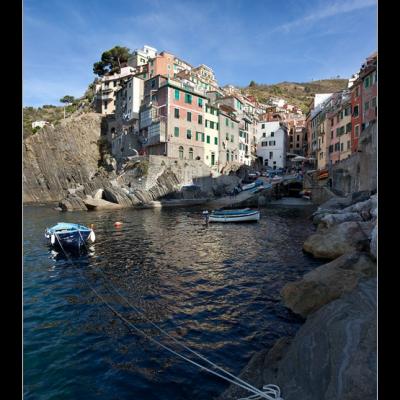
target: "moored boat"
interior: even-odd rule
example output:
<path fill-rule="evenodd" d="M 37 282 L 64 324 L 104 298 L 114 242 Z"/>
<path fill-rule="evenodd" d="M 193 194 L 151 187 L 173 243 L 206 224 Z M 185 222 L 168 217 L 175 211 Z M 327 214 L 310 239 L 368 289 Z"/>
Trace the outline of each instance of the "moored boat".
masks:
<path fill-rule="evenodd" d="M 252 210 L 248 208 L 243 209 L 227 210 L 216 210 L 212 211 L 208 217 L 208 222 L 240 222 L 259 221 L 260 217 L 260 212 L 256 210 Z"/>
<path fill-rule="evenodd" d="M 45 238 L 48 239 L 49 244 L 56 247 L 81 247 L 89 241 L 93 243 L 95 240 L 95 235 L 94 230 L 83 225 L 78 224 L 59 222 L 55 226 L 46 229 L 45 234 Z"/>

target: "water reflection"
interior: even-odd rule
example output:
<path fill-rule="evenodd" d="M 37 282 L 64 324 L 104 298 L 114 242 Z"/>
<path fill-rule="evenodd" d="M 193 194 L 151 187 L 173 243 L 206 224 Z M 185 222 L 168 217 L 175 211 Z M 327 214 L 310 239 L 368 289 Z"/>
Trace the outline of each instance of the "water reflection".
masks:
<path fill-rule="evenodd" d="M 216 396 L 226 385 L 206 374 L 200 373 L 136 334 L 131 334 L 123 323 L 93 294 L 87 283 L 96 288 L 107 301 L 127 318 L 153 337 L 160 339 L 160 335 L 145 319 L 155 322 L 176 337 L 184 339 L 187 344 L 235 373 L 239 372 L 253 352 L 296 330 L 300 321 L 281 305 L 279 292 L 286 281 L 295 279 L 318 264 L 302 253 L 302 241 L 313 229 L 305 213 L 290 213 L 286 211 L 264 210 L 259 224 L 211 224 L 206 228 L 200 209 L 170 210 L 121 210 L 117 212 L 73 213 L 61 215 L 66 222 L 93 223 L 97 241 L 88 252 L 72 258 L 73 265 L 59 252 L 51 253 L 38 238 L 42 225 L 51 226 L 60 219 L 60 215 L 40 208 L 33 211 L 28 208 L 24 224 L 24 377 L 26 398 L 66 398 L 65 392 L 72 393 L 69 398 L 102 399 L 207 399 Z M 146 319 L 130 308 L 116 292 L 120 293 L 133 305 L 143 310 Z M 163 393 L 152 398 L 155 385 L 163 386 Z M 120 228 L 113 227 L 116 220 L 124 222 Z M 96 392 L 91 391 L 93 384 L 98 388 Z"/>

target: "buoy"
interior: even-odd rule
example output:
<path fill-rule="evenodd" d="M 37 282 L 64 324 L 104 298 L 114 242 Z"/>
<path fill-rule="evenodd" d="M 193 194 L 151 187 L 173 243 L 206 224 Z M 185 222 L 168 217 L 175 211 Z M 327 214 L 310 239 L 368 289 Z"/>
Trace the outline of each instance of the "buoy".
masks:
<path fill-rule="evenodd" d="M 123 223 L 118 221 L 114 223 L 114 226 L 118 227 L 122 225 L 122 224 Z"/>
<path fill-rule="evenodd" d="M 51 236 L 51 244 L 54 245 L 55 241 L 55 236 L 53 233 Z"/>
<path fill-rule="evenodd" d="M 94 240 L 95 242 L 95 234 L 93 230 L 92 230 L 90 234 L 89 233 L 89 238 L 93 244 Z"/>

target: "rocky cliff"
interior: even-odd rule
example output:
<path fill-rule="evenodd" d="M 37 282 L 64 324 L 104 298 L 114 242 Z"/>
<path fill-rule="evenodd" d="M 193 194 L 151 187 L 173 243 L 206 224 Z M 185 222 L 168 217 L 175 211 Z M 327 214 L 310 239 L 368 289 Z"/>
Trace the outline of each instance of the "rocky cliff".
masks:
<path fill-rule="evenodd" d="M 89 113 L 74 117 L 68 118 L 55 127 L 46 127 L 36 134 L 24 140 L 23 147 L 23 202 L 57 202 L 67 195 L 68 189 L 72 189 L 82 186 L 89 190 L 93 190 L 97 187 L 107 186 L 106 174 L 102 175 L 98 170 L 101 157 L 98 144 L 101 133 L 101 114 Z"/>

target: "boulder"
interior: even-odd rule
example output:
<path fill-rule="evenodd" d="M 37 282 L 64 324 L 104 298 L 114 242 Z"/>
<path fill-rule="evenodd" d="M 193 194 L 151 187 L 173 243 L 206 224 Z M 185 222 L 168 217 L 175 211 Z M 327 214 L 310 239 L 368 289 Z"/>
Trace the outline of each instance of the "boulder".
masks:
<path fill-rule="evenodd" d="M 113 203 L 118 204 L 124 207 L 132 207 L 133 205 L 131 197 L 127 193 L 126 194 L 122 188 L 115 186 L 113 187 L 109 187 L 104 189 L 103 194 L 104 199 L 108 201 Z"/>
<path fill-rule="evenodd" d="M 83 201 L 86 207 L 86 209 L 91 210 L 98 210 L 117 209 L 121 209 L 122 207 L 121 205 L 114 203 L 101 199 L 95 199 L 89 196 L 87 196 Z"/>
<path fill-rule="evenodd" d="M 321 258 L 334 259 L 348 252 L 367 250 L 369 249 L 369 235 L 373 227 L 370 222 L 360 222 L 350 221 L 334 225 L 328 228 L 318 228 L 316 233 L 308 237 L 303 246 L 304 251 L 311 253 L 314 257 Z"/>
<path fill-rule="evenodd" d="M 68 211 L 87 210 L 87 208 L 84 203 L 84 202 L 81 197 L 80 197 L 75 194 L 68 194 L 66 198 L 59 202 L 59 207 L 60 207 L 62 211 Z"/>
<path fill-rule="evenodd" d="M 290 342 L 281 340 L 269 351 L 263 350 L 255 355 L 239 376 L 242 378 L 249 377 L 248 381 L 260 388 L 263 384 L 275 384 L 280 387 L 282 399 L 288 400 L 353 400 L 376 399 L 377 373 L 376 293 L 377 279 L 373 278 L 361 281 L 353 291 L 348 293 L 324 306 L 308 317 L 305 323 Z M 232 385 L 217 399 L 222 400 L 235 400 L 242 396 L 249 396 L 247 392 Z"/>
<path fill-rule="evenodd" d="M 376 399 L 376 353 L 377 349 L 376 320 L 376 291 L 377 281 L 375 277 L 359 283 L 356 289 L 336 300 L 331 302 L 311 315 L 300 329 L 279 365 L 276 382 L 282 389 L 282 397 L 286 400 L 334 400 Z"/>
<path fill-rule="evenodd" d="M 352 213 L 357 212 L 359 213 L 364 212 L 368 212 L 368 213 L 377 206 L 377 201 L 376 196 L 372 196 L 369 199 L 361 202 L 358 202 L 348 207 L 344 208 L 341 212 L 346 213 Z"/>
<path fill-rule="evenodd" d="M 98 189 L 94 195 L 94 197 L 93 195 L 94 199 L 101 199 L 103 198 L 103 194 L 104 190 L 102 189 Z"/>
<path fill-rule="evenodd" d="M 371 233 L 370 250 L 371 255 L 376 259 L 377 257 L 377 227 L 376 224 Z"/>
<path fill-rule="evenodd" d="M 376 263 L 371 259 L 367 253 L 352 252 L 345 254 L 326 264 L 313 270 L 305 275 L 300 281 L 288 283 L 283 288 L 281 292 L 285 305 L 297 314 L 305 317 L 314 312 L 329 302 L 338 298 L 354 289 L 362 278 L 371 277 L 376 275 Z"/>
<path fill-rule="evenodd" d="M 329 227 L 333 225 L 345 222 L 352 221 L 363 221 L 363 218 L 361 217 L 359 213 L 353 212 L 351 213 L 345 213 L 325 214 L 319 218 L 319 224 L 324 227 Z M 315 217 L 313 221 L 317 220 Z"/>

